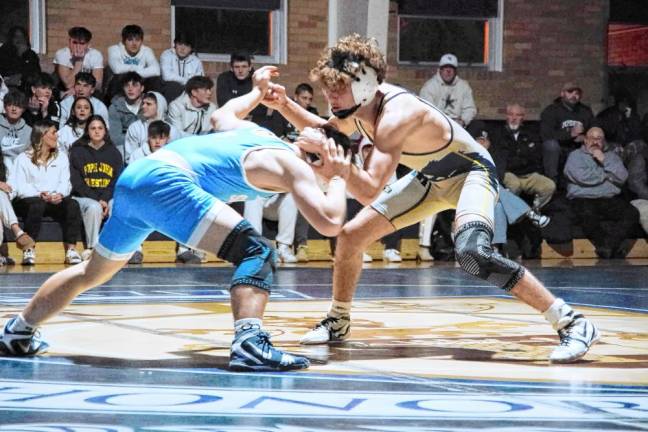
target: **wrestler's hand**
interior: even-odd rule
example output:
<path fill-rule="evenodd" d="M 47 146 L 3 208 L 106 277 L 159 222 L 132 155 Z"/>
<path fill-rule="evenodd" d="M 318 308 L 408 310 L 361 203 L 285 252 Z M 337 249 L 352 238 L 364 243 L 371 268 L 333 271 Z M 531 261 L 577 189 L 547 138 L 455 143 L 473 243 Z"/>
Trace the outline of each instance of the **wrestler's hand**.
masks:
<path fill-rule="evenodd" d="M 264 66 L 259 69 L 255 71 L 252 77 L 253 85 L 259 88 L 262 92 L 266 93 L 270 84 L 270 80 L 274 77 L 279 76 L 279 72 L 277 67 L 273 66 Z"/>
<path fill-rule="evenodd" d="M 347 180 L 350 173 L 351 167 L 351 152 L 345 152 L 342 146 L 336 145 L 333 139 L 330 138 L 326 140 L 325 147 L 327 148 L 321 154 L 320 160 L 321 164 L 317 165 L 313 165 L 313 170 L 320 176 L 327 180 L 329 180 L 337 176 Z"/>
<path fill-rule="evenodd" d="M 270 83 L 267 91 L 261 103 L 267 107 L 272 109 L 279 110 L 284 106 L 285 106 L 288 100 L 287 99 L 285 87 L 275 83 Z"/>

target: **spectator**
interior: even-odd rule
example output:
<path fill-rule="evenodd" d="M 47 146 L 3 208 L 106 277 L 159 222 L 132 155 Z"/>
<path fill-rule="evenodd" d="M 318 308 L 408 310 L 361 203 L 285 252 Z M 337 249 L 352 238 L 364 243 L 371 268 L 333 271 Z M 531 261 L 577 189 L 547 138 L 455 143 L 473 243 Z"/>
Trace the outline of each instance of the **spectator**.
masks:
<path fill-rule="evenodd" d="M 634 102 L 628 94 L 619 94 L 615 99 L 615 104 L 601 111 L 596 117 L 595 124 L 603 129 L 607 142 L 623 149 L 631 142 L 641 140 L 641 121 Z"/>
<path fill-rule="evenodd" d="M 158 92 L 148 92 L 143 95 L 138 119 L 130 125 L 127 131 L 125 139 L 125 162 L 130 164 L 131 155 L 138 149 L 147 145 L 148 139 L 148 127 L 151 122 L 165 119 L 167 110 L 167 103 L 165 98 Z M 175 127 L 170 126 L 170 136 L 166 137 L 169 142 L 181 137 L 180 133 Z"/>
<path fill-rule="evenodd" d="M 0 74 L 0 114 L 4 113 L 4 105 L 3 100 L 5 96 L 9 93 L 9 89 L 6 84 L 2 76 Z"/>
<path fill-rule="evenodd" d="M 502 254 L 505 254 L 504 248 L 508 241 L 507 231 L 509 226 L 520 222 L 526 218 L 538 228 L 546 227 L 550 223 L 550 218 L 537 212 L 514 193 L 501 184 L 501 178 L 502 174 L 497 165 L 500 183 L 498 199 L 495 206 L 495 222 L 494 233 L 492 243 Z M 482 121 L 474 121 L 468 129 L 468 130 L 476 141 L 490 152 L 492 149 L 489 132 Z"/>
<path fill-rule="evenodd" d="M 564 158 L 573 150 L 577 148 L 583 143 L 585 136 L 585 131 L 590 128 L 593 118 L 592 110 L 581 102 L 582 90 L 576 83 L 568 82 L 562 86 L 560 97 L 542 111 L 540 121 L 543 157 L 544 174 L 552 180 L 559 187 L 559 174 L 564 163 Z"/>
<path fill-rule="evenodd" d="M 109 216 L 114 187 L 117 179 L 123 168 L 123 160 L 121 155 L 111 142 L 104 118 L 98 115 L 94 115 L 87 119 L 83 136 L 70 149 L 70 179 L 72 186 L 72 198 L 78 202 L 85 231 L 86 248 L 81 255 L 85 261 L 89 258 L 97 242 L 99 232 L 102 222 Z"/>
<path fill-rule="evenodd" d="M 31 49 L 28 33 L 25 28 L 18 26 L 14 26 L 9 29 L 5 42 L 0 48 L 0 73 L 3 77 L 7 86 L 26 91 L 27 90 L 26 83 L 28 77 L 41 73 L 39 56 Z"/>
<path fill-rule="evenodd" d="M 78 74 L 81 72 L 90 74 L 94 77 L 93 92 L 95 87 L 101 88 L 103 79 L 104 60 L 100 51 L 90 47 L 90 42 L 92 39 L 92 34 L 86 27 L 73 27 L 68 30 L 68 46 L 60 49 L 56 51 L 53 62 L 55 65 L 55 70 L 61 82 L 64 91 L 63 95 L 68 96 L 76 93 L 75 87 L 78 80 Z M 84 93 L 83 96 L 91 96 Z"/>
<path fill-rule="evenodd" d="M 58 138 L 59 150 L 65 153 L 69 158 L 69 150 L 74 143 L 83 136 L 86 127 L 87 121 L 94 113 L 93 107 L 89 98 L 87 97 L 77 97 L 74 101 L 71 108 L 72 113 L 69 117 L 65 125 L 58 131 Z"/>
<path fill-rule="evenodd" d="M 628 187 L 634 198 L 630 203 L 637 208 L 639 212 L 641 225 L 645 233 L 648 234 L 648 145 L 643 141 L 633 141 L 627 148 L 626 154 L 628 156 Z"/>
<path fill-rule="evenodd" d="M 419 224 L 419 233 L 418 235 L 419 245 L 417 253 L 417 261 L 427 262 L 434 261 L 434 257 L 431 253 L 430 249 L 432 245 L 431 242 L 433 229 L 436 221 L 436 215 L 433 215 L 422 220 Z"/>
<path fill-rule="evenodd" d="M 198 135 L 207 133 L 211 130 L 210 117 L 212 113 L 216 110 L 216 106 L 211 102 L 212 91 L 214 84 L 210 78 L 202 76 L 196 76 L 189 79 L 186 84 L 184 93 L 170 104 L 168 114 L 168 122 L 182 133 L 186 135 Z"/>
<path fill-rule="evenodd" d="M 57 132 L 54 124 L 44 121 L 34 123 L 31 136 L 31 149 L 21 154 L 16 158 L 10 181 L 16 197 L 13 203 L 17 215 L 23 218 L 25 231 L 37 242 L 39 235 L 43 216 L 50 216 L 58 222 L 62 229 L 66 264 L 76 264 L 82 261 L 75 248 L 80 232 L 80 213 L 78 203 L 70 197 L 71 188 L 69 162 L 65 153 L 57 151 Z M 36 260 L 35 247 L 23 250 L 22 265 L 34 265 Z"/>
<path fill-rule="evenodd" d="M 217 100 L 218 106 L 222 107 L 228 100 L 250 92 L 252 88 L 252 75 L 254 71 L 252 64 L 252 56 L 244 52 L 236 52 L 230 55 L 230 70 L 220 73 L 217 78 Z M 255 117 L 263 116 L 262 111 L 264 107 L 260 105 L 250 113 L 250 118 Z"/>
<path fill-rule="evenodd" d="M 627 181 L 628 173 L 620 157 L 606 144 L 603 130 L 597 127 L 592 127 L 587 132 L 583 145 L 569 154 L 564 170 L 567 181 L 567 197 L 571 202 L 571 208 L 583 229 L 585 236 L 594 244 L 597 255 L 602 258 L 624 258 L 628 251 L 623 249 L 622 244 L 631 234 L 639 219 L 638 210 L 620 196 L 622 185 Z"/>
<path fill-rule="evenodd" d="M 59 124 L 61 112 L 60 105 L 53 96 L 54 83 L 50 75 L 45 73 L 41 73 L 29 77 L 27 81 L 27 85 L 30 91 L 28 98 L 27 108 L 23 115 L 26 122 L 31 126 L 38 121 L 45 121 L 52 122 L 58 125 Z"/>
<path fill-rule="evenodd" d="M 452 54 L 444 54 L 439 61 L 439 67 L 437 73 L 422 86 L 419 97 L 431 103 L 462 126 L 467 126 L 477 114 L 477 110 L 469 83 L 457 76 L 458 61 L 456 56 Z"/>
<path fill-rule="evenodd" d="M 146 157 L 160 149 L 169 142 L 171 130 L 169 123 L 159 120 L 155 120 L 148 125 L 147 134 L 147 144 L 136 149 L 131 155 L 131 161 L 133 162 L 139 159 Z M 143 261 L 143 253 L 142 244 L 138 249 L 131 257 L 128 262 L 130 264 L 141 264 Z"/>
<path fill-rule="evenodd" d="M 3 157 L 4 167 L 10 173 L 12 170 L 15 158 L 30 147 L 30 138 L 32 130 L 22 117 L 27 105 L 27 100 L 23 93 L 17 90 L 11 90 L 3 99 L 5 110 L 4 114 L 0 115 L 0 147 Z"/>
<path fill-rule="evenodd" d="M 129 72 L 137 72 L 144 80 L 144 84 L 148 91 L 157 91 L 161 88 L 160 71 L 160 66 L 152 49 L 143 44 L 144 34 L 143 29 L 137 25 L 127 25 L 121 30 L 122 42 L 108 48 L 108 64 L 113 75 L 108 86 L 107 95 L 107 100 L 112 100 L 112 97 L 121 89 L 119 85 L 123 83 L 121 76 Z"/>
<path fill-rule="evenodd" d="M 109 119 L 108 109 L 105 104 L 99 99 L 93 96 L 96 86 L 95 76 L 87 72 L 80 72 L 76 75 L 74 85 L 72 89 L 73 93 L 62 100 L 60 104 L 61 110 L 61 115 L 59 124 L 59 128 L 62 128 L 66 123 L 70 114 L 72 105 L 75 99 L 75 98 L 84 97 L 89 99 L 93 109 L 93 113 L 102 116 L 107 123 Z"/>
<path fill-rule="evenodd" d="M 123 95 L 116 96 L 112 101 L 109 110 L 109 126 L 110 136 L 113 143 L 123 156 L 125 153 L 125 136 L 130 125 L 137 120 L 144 90 L 143 78 L 135 72 L 128 72 L 123 75 L 122 80 Z"/>
<path fill-rule="evenodd" d="M 168 49 L 163 52 L 160 58 L 160 62 L 163 85 L 162 93 L 168 101 L 172 101 L 181 95 L 188 80 L 195 76 L 204 76 L 203 64 L 194 52 L 194 43 L 192 38 L 186 33 L 177 33 L 174 42 L 174 47 Z"/>
<path fill-rule="evenodd" d="M 306 83 L 301 83 L 295 88 L 294 97 L 293 99 L 303 108 L 312 113 L 316 115 L 319 115 L 317 108 L 311 105 L 313 100 L 314 93 L 313 88 L 310 84 Z M 294 142 L 300 132 L 291 124 L 287 122 L 288 131 L 286 135 L 290 142 Z"/>
<path fill-rule="evenodd" d="M 526 112 L 525 108 L 518 104 L 514 103 L 506 106 L 506 124 L 497 129 L 493 137 L 493 146 L 492 151 L 499 176 L 504 186 L 516 195 L 526 194 L 533 197 L 533 208 L 537 211 L 547 204 L 551 199 L 556 188 L 556 184 L 549 178 L 541 174 L 543 170 L 542 161 L 542 151 L 540 137 L 530 131 L 524 123 Z"/>
<path fill-rule="evenodd" d="M 21 229 L 16 215 L 11 203 L 11 195 L 13 191 L 12 186 L 8 183 L 7 176 L 7 171 L 2 158 L 0 158 L 0 220 L 3 224 L 0 227 L 0 243 L 4 243 L 4 233 L 3 227 L 11 230 L 16 240 L 16 245 L 20 250 L 24 250 L 33 248 L 35 244 L 34 240 L 26 233 Z M 11 265 L 16 263 L 8 255 L 8 249 L 0 254 L 0 266 L 7 265 Z M 2 153 L 0 150 L 0 157 Z"/>

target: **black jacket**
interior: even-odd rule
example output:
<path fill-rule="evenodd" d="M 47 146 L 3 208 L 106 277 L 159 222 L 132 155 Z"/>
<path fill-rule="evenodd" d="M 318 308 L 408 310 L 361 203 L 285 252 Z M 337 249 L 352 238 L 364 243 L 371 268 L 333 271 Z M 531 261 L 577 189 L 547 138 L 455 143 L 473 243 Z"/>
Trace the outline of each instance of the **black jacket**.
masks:
<path fill-rule="evenodd" d="M 496 130 L 491 141 L 493 148 L 494 158 L 499 175 L 500 171 L 507 172 L 520 176 L 527 175 L 536 172 L 541 174 L 543 170 L 542 159 L 542 147 L 540 137 L 533 133 L 523 124 L 520 128 L 516 138 L 512 131 L 506 125 L 502 126 Z"/>
<path fill-rule="evenodd" d="M 250 75 L 244 80 L 238 80 L 232 71 L 227 71 L 218 75 L 216 88 L 217 94 L 217 103 L 220 108 L 228 101 L 233 98 L 249 93 L 252 89 L 252 76 L 253 70 L 251 70 Z M 251 113 L 253 117 L 264 117 L 264 106 L 259 105 Z"/>
<path fill-rule="evenodd" d="M 70 178 L 72 186 L 72 195 L 106 201 L 112 199 L 115 183 L 123 168 L 123 159 L 120 153 L 114 145 L 107 143 L 97 150 L 79 140 L 70 149 Z"/>
<path fill-rule="evenodd" d="M 590 107 L 579 102 L 574 107 L 570 107 L 563 103 L 561 98 L 556 98 L 554 102 L 543 110 L 541 114 L 541 137 L 543 141 L 551 140 L 555 140 L 559 141 L 560 145 L 570 148 L 576 148 L 581 145 L 571 137 L 570 130 L 577 121 L 583 124 L 585 132 L 591 127 L 593 119 L 593 113 Z"/>
<path fill-rule="evenodd" d="M 595 121 L 596 125 L 602 128 L 605 134 L 606 141 L 616 143 L 623 146 L 628 143 L 637 140 L 641 138 L 641 120 L 634 109 L 629 118 L 624 115 L 617 106 L 611 106 L 600 112 L 596 117 Z"/>

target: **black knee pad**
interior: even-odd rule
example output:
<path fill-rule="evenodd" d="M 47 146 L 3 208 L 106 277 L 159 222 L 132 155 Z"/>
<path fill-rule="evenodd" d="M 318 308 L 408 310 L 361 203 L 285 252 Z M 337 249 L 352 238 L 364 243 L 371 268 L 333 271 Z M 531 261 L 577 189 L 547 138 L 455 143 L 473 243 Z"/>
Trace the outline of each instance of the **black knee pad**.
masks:
<path fill-rule="evenodd" d="M 491 244 L 492 232 L 489 226 L 482 222 L 474 221 L 462 226 L 455 236 L 455 252 L 457 260 L 462 268 L 469 273 L 502 288 L 507 291 L 513 288 L 524 275 L 524 268 L 514 261 L 505 258 L 493 250 Z"/>
<path fill-rule="evenodd" d="M 274 273 L 276 269 L 276 254 L 270 243 L 245 220 L 241 220 L 232 230 L 223 243 L 217 255 L 218 257 L 234 264 L 236 268 L 232 277 L 231 288 L 240 285 L 251 285 L 270 292 Z"/>

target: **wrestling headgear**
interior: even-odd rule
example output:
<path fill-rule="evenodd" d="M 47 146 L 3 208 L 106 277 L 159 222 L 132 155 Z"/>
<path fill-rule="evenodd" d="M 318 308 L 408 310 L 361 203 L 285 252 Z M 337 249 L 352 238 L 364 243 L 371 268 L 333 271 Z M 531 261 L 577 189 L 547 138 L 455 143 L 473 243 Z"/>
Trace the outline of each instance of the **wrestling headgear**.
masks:
<path fill-rule="evenodd" d="M 343 119 L 353 114 L 359 107 L 368 105 L 374 98 L 378 89 L 379 83 L 375 69 L 367 64 L 362 58 L 355 59 L 351 58 L 347 55 L 339 55 L 342 53 L 334 53 L 329 63 L 330 67 L 334 68 L 351 77 L 351 89 L 353 98 L 356 105 L 351 108 L 343 110 L 333 111 L 333 115 L 339 118 Z"/>

